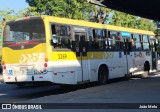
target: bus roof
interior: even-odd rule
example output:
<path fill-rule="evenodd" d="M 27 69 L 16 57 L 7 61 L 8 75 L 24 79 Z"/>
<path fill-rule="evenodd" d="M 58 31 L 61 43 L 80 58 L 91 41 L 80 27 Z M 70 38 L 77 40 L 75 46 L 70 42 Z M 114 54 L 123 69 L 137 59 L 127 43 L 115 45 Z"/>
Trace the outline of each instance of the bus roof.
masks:
<path fill-rule="evenodd" d="M 109 25 L 97 23 L 84 21 L 85 20 L 77 20 L 65 18 L 63 18 L 52 16 L 42 15 L 40 16 L 36 16 L 26 17 L 15 20 L 15 21 L 29 19 L 29 18 L 31 19 L 38 18 L 42 17 L 42 19 L 47 20 L 47 21 L 61 24 L 69 24 L 79 26 L 81 26 L 95 28 L 106 29 L 118 31 L 128 32 L 142 34 L 155 35 L 154 32 L 145 30 L 142 30 L 130 28 L 121 27 L 119 26 Z M 11 22 L 10 20 L 9 22 Z"/>
<path fill-rule="evenodd" d="M 155 35 L 152 31 L 142 30 L 130 28 L 120 27 L 121 26 L 108 25 L 96 23 L 84 21 L 85 20 L 76 20 L 64 18 L 57 17 L 51 16 L 49 16 L 44 15 L 41 17 L 49 19 L 48 20 L 48 21 L 57 23 L 68 24 L 80 26 L 82 26 L 94 28 L 102 28 L 112 30 L 121 31 L 135 33 L 142 34 Z"/>

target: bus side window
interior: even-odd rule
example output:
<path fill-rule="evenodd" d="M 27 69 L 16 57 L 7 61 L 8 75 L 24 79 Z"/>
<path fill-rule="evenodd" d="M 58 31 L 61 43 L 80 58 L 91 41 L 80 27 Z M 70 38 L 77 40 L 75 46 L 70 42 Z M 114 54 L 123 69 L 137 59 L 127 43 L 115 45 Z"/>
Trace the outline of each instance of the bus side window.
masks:
<path fill-rule="evenodd" d="M 58 42 L 57 38 L 58 40 L 56 30 L 56 25 L 52 24 L 51 27 L 51 44 L 55 49 L 57 46 L 57 40 Z"/>
<path fill-rule="evenodd" d="M 93 38 L 93 33 L 91 28 L 89 28 L 88 31 L 89 40 L 88 45 L 88 50 L 92 50 L 93 48 L 92 42 Z"/>
<path fill-rule="evenodd" d="M 150 50 L 149 43 L 149 39 L 148 35 L 143 35 L 142 38 L 143 42 L 142 40 L 143 44 L 142 42 L 143 46 L 143 50 Z"/>
<path fill-rule="evenodd" d="M 51 36 L 52 40 L 51 43 L 54 47 L 56 49 L 71 49 L 72 47 L 71 40 L 72 42 L 70 31 L 71 30 L 70 26 L 64 25 L 51 25 L 52 37 Z"/>
<path fill-rule="evenodd" d="M 52 36 L 54 34 L 56 34 L 56 30 L 55 25 L 51 25 Z"/>
<path fill-rule="evenodd" d="M 111 42 L 112 43 L 111 39 L 111 35 L 110 31 L 107 31 L 107 38 L 105 42 L 106 44 L 106 48 L 111 50 L 112 48 Z M 107 44 L 108 44 L 108 45 L 107 46 Z"/>
<path fill-rule="evenodd" d="M 136 38 L 133 37 L 133 34 L 131 34 L 132 41 L 131 39 L 132 43 L 132 50 L 135 51 L 136 49 Z"/>
<path fill-rule="evenodd" d="M 116 50 L 122 50 L 123 49 L 121 43 L 121 39 L 120 32 L 117 32 L 117 36 L 116 34 L 115 38 L 116 36 L 115 40 L 115 44 Z"/>
<path fill-rule="evenodd" d="M 105 37 L 104 30 L 100 29 L 98 29 L 97 28 L 96 33 L 98 39 L 98 43 L 99 49 L 104 49 L 104 41 Z"/>
<path fill-rule="evenodd" d="M 110 31 L 109 30 L 108 35 L 109 49 L 112 50 L 116 50 L 116 40 L 117 36 L 116 38 L 117 34 L 115 33 L 118 33 L 114 31 Z"/>
<path fill-rule="evenodd" d="M 159 42 L 157 38 L 155 40 L 155 45 L 154 43 L 155 47 L 154 45 L 155 51 L 157 51 L 159 47 Z"/>
<path fill-rule="evenodd" d="M 133 41 L 135 42 L 135 46 L 136 50 L 135 48 L 136 51 L 142 50 L 142 48 L 141 39 L 139 34 L 133 34 Z"/>
<path fill-rule="evenodd" d="M 95 47 L 95 49 L 97 49 L 101 50 L 105 49 L 104 44 L 105 46 L 105 33 L 103 29 L 94 29 L 93 31 L 93 35 L 94 39 L 93 43 Z"/>
<path fill-rule="evenodd" d="M 104 45 L 105 48 L 103 49 L 109 49 L 108 40 L 108 35 L 109 31 L 107 30 L 105 30 L 105 34 Z"/>
<path fill-rule="evenodd" d="M 93 49 L 99 49 L 98 40 L 97 33 L 95 29 L 93 29 L 93 44 L 92 42 Z"/>
<path fill-rule="evenodd" d="M 108 44 L 109 48 L 110 50 L 112 48 L 111 43 L 111 35 L 109 30 L 108 33 L 108 43 L 109 45 Z"/>

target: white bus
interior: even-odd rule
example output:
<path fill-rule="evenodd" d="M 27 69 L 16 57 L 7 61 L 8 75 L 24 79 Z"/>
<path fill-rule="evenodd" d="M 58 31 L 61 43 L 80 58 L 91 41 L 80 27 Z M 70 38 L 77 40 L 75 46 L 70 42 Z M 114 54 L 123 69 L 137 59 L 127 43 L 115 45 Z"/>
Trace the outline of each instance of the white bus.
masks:
<path fill-rule="evenodd" d="M 73 85 L 97 81 L 100 84 L 105 84 L 108 79 L 133 75 L 142 74 L 142 77 L 147 77 L 150 70 L 154 69 L 153 65 L 154 63 L 152 58 L 153 52 L 152 54 L 151 46 L 156 46 L 154 42 L 155 40 L 153 32 L 141 30 L 101 24 L 77 20 L 47 16 L 43 16 L 29 17 L 25 17 L 17 20 L 6 22 L 3 28 L 3 36 L 2 59 L 4 82 L 8 84 L 16 84 L 22 86 L 28 83 L 43 82 L 50 82 L 58 84 L 69 84 Z M 151 41 L 151 37 L 152 39 L 152 44 Z"/>

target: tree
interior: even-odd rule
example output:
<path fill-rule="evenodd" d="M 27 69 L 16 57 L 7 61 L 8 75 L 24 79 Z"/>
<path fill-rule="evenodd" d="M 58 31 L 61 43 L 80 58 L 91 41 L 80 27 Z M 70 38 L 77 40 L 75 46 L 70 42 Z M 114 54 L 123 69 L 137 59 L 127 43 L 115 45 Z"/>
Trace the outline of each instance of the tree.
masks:
<path fill-rule="evenodd" d="M 151 20 L 139 17 L 125 13 L 117 11 L 114 11 L 114 13 L 112 17 L 112 19 L 109 24 L 114 25 L 125 27 L 134 28 L 138 29 L 147 30 L 155 32 L 155 31 L 157 28 L 154 22 L 151 21 Z"/>
<path fill-rule="evenodd" d="M 36 0 L 26 0 L 26 2 L 28 2 L 31 7 L 36 7 L 37 9 L 36 11 L 42 14 L 52 15 L 53 16 L 64 17 L 74 19 L 78 19 L 90 21 L 94 22 L 103 23 L 107 20 L 108 15 L 111 9 L 106 8 L 102 7 L 98 7 L 94 5 L 87 3 L 87 1 L 85 0 L 55 0 L 57 1 L 50 0 L 46 0 L 44 3 L 44 0 L 34 1 Z"/>
<path fill-rule="evenodd" d="M 13 12 L 15 11 L 11 9 L 6 9 L 4 10 L 0 10 L 0 28 L 2 28 L 2 24 L 3 20 L 7 20 L 5 21 L 9 20 L 13 20 L 22 16 L 21 14 Z"/>
<path fill-rule="evenodd" d="M 142 18 L 141 17 L 138 21 L 137 19 L 137 23 L 138 29 L 147 30 L 148 30 L 152 31 L 156 33 L 157 26 L 156 25 L 154 22 L 148 19 Z"/>
<path fill-rule="evenodd" d="M 108 19 L 109 14 L 111 11 L 111 9 L 106 8 L 98 6 L 95 6 L 93 13 L 94 11 L 94 13 L 92 17 L 91 16 L 90 21 L 100 23 L 105 24 L 105 23 Z"/>
<path fill-rule="evenodd" d="M 0 21 L 1 25 L 0 23 L 0 28 L 2 28 L 2 26 L 3 20 L 7 21 L 10 20 L 14 20 L 18 18 L 20 18 L 26 16 L 31 16 L 40 15 L 40 13 L 36 11 L 36 8 L 34 7 L 28 7 L 25 9 L 21 10 L 16 13 L 15 12 L 14 10 L 10 9 L 8 9 L 0 10 Z"/>
<path fill-rule="evenodd" d="M 22 16 L 33 16 L 40 15 L 40 13 L 36 11 L 38 9 L 36 7 L 32 7 L 28 6 L 30 7 L 25 8 L 27 9 L 21 10 L 18 12 L 21 13 Z"/>
<path fill-rule="evenodd" d="M 137 17 L 132 15 L 117 11 L 114 11 L 113 14 L 112 19 L 109 24 L 114 25 L 125 27 L 127 27 L 136 28 L 136 19 Z"/>
<path fill-rule="evenodd" d="M 36 7 L 36 11 L 40 13 L 40 14 L 44 14 L 54 16 L 70 18 L 75 19 L 88 20 L 90 13 L 91 12 L 93 11 L 94 6 L 90 4 L 86 3 L 88 2 L 84 0 L 55 0 L 26 0 L 26 2 L 28 2 L 31 7 Z"/>
<path fill-rule="evenodd" d="M 110 9 L 97 6 L 87 3 L 87 1 L 85 0 L 26 0 L 26 2 L 28 2 L 31 7 L 35 7 L 34 10 L 40 14 L 44 14 L 53 16 L 64 17 L 74 19 L 86 20 L 89 21 L 96 22 L 104 24 L 108 20 L 110 13 L 112 16 L 112 18 L 109 24 L 114 25 L 125 27 L 136 28 L 153 31 L 157 28 L 156 27 L 153 22 L 147 19 L 142 18 L 121 12 L 117 11 L 113 11 Z"/>

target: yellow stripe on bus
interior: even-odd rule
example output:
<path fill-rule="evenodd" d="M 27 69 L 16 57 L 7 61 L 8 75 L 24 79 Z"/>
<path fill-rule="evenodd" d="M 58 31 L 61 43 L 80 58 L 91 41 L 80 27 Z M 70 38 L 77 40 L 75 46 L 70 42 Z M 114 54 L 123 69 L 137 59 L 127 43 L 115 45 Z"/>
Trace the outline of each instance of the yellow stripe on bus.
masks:
<path fill-rule="evenodd" d="M 79 55 L 81 55 L 81 56 L 80 56 L 76 56 L 76 53 L 71 51 L 67 52 L 60 52 L 56 51 L 58 52 L 52 52 L 52 56 L 51 61 L 63 61 L 78 60 L 82 60 L 80 59 L 85 60 L 91 59 L 89 60 L 100 59 L 110 59 L 114 57 L 114 53 L 112 52 L 89 52 L 88 51 L 87 56 L 83 56 L 82 55 L 82 53 Z M 82 57 L 82 59 L 81 57 L 82 56 Z"/>
<path fill-rule="evenodd" d="M 18 50 L 14 50 L 10 48 L 6 47 L 2 48 L 3 52 L 2 53 L 3 61 L 7 64 L 11 64 L 20 63 L 23 54 L 24 55 L 31 54 L 32 57 L 32 53 L 39 53 L 44 52 L 45 54 L 46 46 L 45 48 L 46 44 L 40 44 L 32 48 L 21 50 L 23 49 Z"/>

